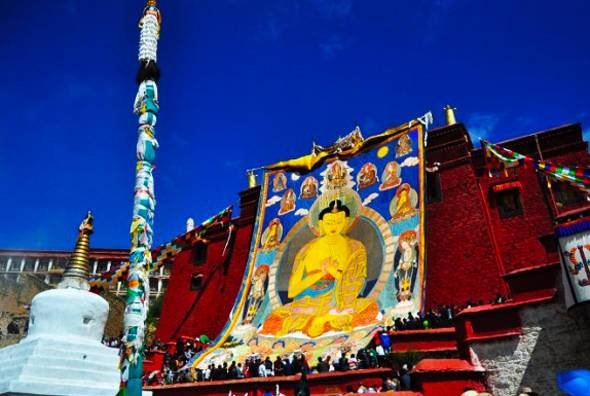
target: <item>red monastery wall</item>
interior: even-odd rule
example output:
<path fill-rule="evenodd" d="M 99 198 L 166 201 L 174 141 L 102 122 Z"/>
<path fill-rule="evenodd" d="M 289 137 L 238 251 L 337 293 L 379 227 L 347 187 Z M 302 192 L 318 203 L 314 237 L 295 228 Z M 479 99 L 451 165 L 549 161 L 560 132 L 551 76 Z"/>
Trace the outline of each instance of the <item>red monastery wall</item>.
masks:
<path fill-rule="evenodd" d="M 495 258 L 485 217 L 483 213 L 477 184 L 471 166 L 465 164 L 441 171 L 442 202 L 430 204 L 427 208 L 427 255 L 426 296 L 427 306 L 431 307 L 443 304 L 462 304 L 475 297 L 486 299 L 492 299 L 501 289 L 500 273 Z"/>
<path fill-rule="evenodd" d="M 240 287 L 249 251 L 254 218 L 258 201 L 259 187 L 245 191 L 241 195 L 240 217 L 231 220 L 235 227 L 234 235 L 229 244 L 225 258 L 222 251 L 228 242 L 229 230 L 227 226 L 210 229 L 207 235 L 206 259 L 199 264 L 197 245 L 176 255 L 173 260 L 173 268 L 163 306 L 156 337 L 163 341 L 173 340 L 180 336 L 196 337 L 204 333 L 211 337 L 217 336 L 225 324 Z M 202 275 L 202 286 L 197 290 L 191 290 L 192 277 L 197 274 Z"/>

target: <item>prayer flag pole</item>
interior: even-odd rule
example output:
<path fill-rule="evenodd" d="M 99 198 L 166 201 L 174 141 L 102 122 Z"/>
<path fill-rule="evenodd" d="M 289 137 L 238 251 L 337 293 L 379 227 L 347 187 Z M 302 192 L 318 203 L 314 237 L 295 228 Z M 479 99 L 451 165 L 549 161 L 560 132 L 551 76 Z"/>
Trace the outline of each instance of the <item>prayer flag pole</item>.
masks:
<path fill-rule="evenodd" d="M 139 86 L 134 105 L 134 113 L 139 116 L 139 125 L 136 152 L 137 160 L 134 193 L 133 216 L 131 224 L 131 243 L 129 260 L 130 264 L 127 279 L 126 308 L 124 314 L 124 333 L 120 364 L 121 378 L 118 396 L 142 396 L 142 380 L 145 327 L 149 298 L 149 275 L 152 263 L 151 249 L 153 234 L 153 225 L 155 202 L 152 172 L 154 168 L 155 154 L 158 144 L 155 138 L 155 126 L 159 108 L 157 84 L 159 73 L 157 62 L 157 46 L 162 18 L 154 0 L 148 0 L 139 24 L 141 31 L 140 35 L 139 56 L 140 67 L 136 79 Z"/>

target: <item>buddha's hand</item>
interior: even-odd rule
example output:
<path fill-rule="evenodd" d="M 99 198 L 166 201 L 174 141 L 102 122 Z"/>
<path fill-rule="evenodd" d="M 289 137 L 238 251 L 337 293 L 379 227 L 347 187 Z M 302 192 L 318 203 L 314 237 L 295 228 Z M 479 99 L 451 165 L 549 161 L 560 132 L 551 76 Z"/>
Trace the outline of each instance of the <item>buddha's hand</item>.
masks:
<path fill-rule="evenodd" d="M 339 267 L 338 261 L 331 257 L 327 257 L 322 263 L 322 271 L 323 273 L 332 275 L 335 279 L 339 279 L 341 276 L 341 272 L 338 267 Z"/>

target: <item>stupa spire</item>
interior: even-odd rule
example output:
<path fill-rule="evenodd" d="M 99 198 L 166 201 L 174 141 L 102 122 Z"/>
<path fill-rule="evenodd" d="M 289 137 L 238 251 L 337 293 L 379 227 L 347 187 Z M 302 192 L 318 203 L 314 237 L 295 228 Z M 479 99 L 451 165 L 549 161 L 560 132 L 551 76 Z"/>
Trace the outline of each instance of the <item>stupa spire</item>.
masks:
<path fill-rule="evenodd" d="M 82 290 L 89 290 L 88 278 L 89 276 L 89 260 L 90 236 L 93 232 L 93 223 L 94 219 L 90 210 L 85 218 L 84 218 L 79 227 L 79 233 L 74 250 L 64 272 L 62 281 L 59 283 L 58 288 L 74 288 Z"/>

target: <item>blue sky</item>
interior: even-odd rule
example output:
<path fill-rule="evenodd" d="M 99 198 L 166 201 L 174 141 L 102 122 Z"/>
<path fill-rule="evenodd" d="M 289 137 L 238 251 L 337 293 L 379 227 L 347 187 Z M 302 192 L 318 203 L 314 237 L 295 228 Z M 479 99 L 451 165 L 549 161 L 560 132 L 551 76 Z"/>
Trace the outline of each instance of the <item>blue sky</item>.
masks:
<path fill-rule="evenodd" d="M 436 1 L 358 0 L 205 0 L 162 1 L 163 27 L 158 58 L 161 65 L 158 168 L 155 172 L 156 199 L 155 244 L 166 242 L 184 230 L 186 218 L 192 216 L 198 222 L 238 199 L 237 193 L 246 186 L 245 169 L 309 152 L 312 140 L 327 145 L 359 124 L 366 136 L 433 110 L 436 124 L 443 123 L 442 107 L 449 102 L 458 108 L 457 116 L 473 133 L 496 141 L 572 122 L 581 122 L 590 136 L 590 47 L 587 30 L 590 8 L 589 1 L 501 1 L 440 0 Z M 134 78 L 137 67 L 138 21 L 144 1 L 57 1 L 6 2 L 0 15 L 1 91 L 0 108 L 0 248 L 71 249 L 78 225 L 88 208 L 96 213 L 93 247 L 129 247 L 128 231 L 131 215 L 137 118 L 131 112 L 136 89 Z"/>

